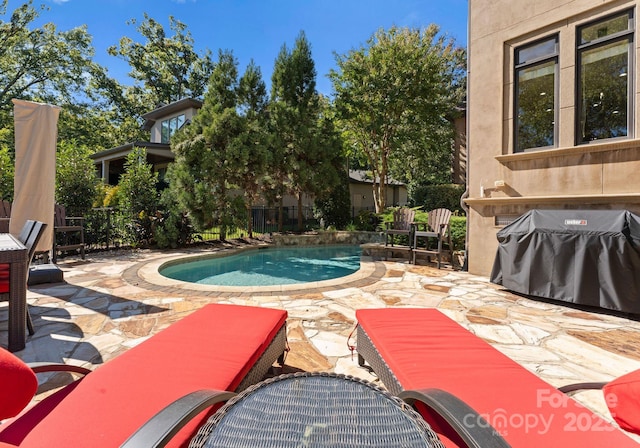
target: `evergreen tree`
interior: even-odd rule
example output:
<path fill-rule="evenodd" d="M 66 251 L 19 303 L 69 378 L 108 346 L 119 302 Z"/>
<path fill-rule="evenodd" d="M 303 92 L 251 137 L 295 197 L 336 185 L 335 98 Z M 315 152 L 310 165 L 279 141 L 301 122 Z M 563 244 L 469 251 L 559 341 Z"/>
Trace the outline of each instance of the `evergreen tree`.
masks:
<path fill-rule="evenodd" d="M 168 175 L 179 202 L 188 211 L 196 226 L 202 229 L 220 225 L 220 238 L 225 239 L 229 229 L 241 226 L 253 200 L 260 190 L 263 174 L 266 168 L 266 135 L 264 130 L 265 88 L 258 69 L 252 62 L 239 82 L 238 77 L 237 61 L 230 51 L 220 51 L 201 110 L 187 129 L 175 135 L 172 144 L 176 159 Z M 243 190 L 246 201 L 237 192 L 238 188 Z"/>
<path fill-rule="evenodd" d="M 331 145 L 335 143 L 326 122 L 322 120 L 322 108 L 316 88 L 316 74 L 315 65 L 311 55 L 311 47 L 302 31 L 295 41 L 294 47 L 290 52 L 284 44 L 276 60 L 272 80 L 271 110 L 274 139 L 272 168 L 280 201 L 280 209 L 279 230 L 282 231 L 282 197 L 286 191 L 296 196 L 298 200 L 298 230 L 303 231 L 303 217 L 302 202 L 303 194 L 316 194 L 319 184 L 328 189 L 338 180 L 333 164 L 334 156 Z"/>
<path fill-rule="evenodd" d="M 268 150 L 269 138 L 267 131 L 267 122 L 266 111 L 268 102 L 265 83 L 262 79 L 260 69 L 252 60 L 245 71 L 239 82 L 238 97 L 239 112 L 245 121 L 244 135 L 239 136 L 245 143 L 238 147 L 243 163 L 238 164 L 241 171 L 237 173 L 236 180 L 237 185 L 244 193 L 244 198 L 247 211 L 247 229 L 249 238 L 253 236 L 253 230 L 252 207 L 265 187 L 265 178 L 269 164 L 269 158 L 270 154 Z"/>

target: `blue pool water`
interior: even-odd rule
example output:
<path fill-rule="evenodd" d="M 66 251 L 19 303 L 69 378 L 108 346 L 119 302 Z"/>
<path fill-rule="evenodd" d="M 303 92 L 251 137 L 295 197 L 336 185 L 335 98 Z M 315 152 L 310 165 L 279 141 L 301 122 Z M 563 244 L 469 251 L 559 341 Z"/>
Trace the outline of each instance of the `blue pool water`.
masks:
<path fill-rule="evenodd" d="M 171 265 L 160 270 L 160 274 L 173 279 L 200 284 L 231 286 L 265 286 L 294 284 L 327 280 L 342 277 L 356 272 L 360 267 L 361 250 L 359 246 L 343 246 L 323 246 L 284 248 L 268 248 L 245 251 L 238 254 L 222 257 L 203 259 Z"/>

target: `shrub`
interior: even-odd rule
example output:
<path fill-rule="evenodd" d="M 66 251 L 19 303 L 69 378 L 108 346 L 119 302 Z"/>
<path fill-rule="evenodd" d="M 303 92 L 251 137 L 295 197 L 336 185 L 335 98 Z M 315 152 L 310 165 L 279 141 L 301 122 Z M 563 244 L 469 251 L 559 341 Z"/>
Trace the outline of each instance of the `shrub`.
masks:
<path fill-rule="evenodd" d="M 162 209 L 158 211 L 152 219 L 152 225 L 153 239 L 159 248 L 175 248 L 187 245 L 193 242 L 197 239 L 202 239 L 200 235 L 196 235 L 196 231 L 189 218 L 188 213 L 179 211 L 179 207 L 171 189 L 165 189 L 161 194 L 160 205 Z"/>
<path fill-rule="evenodd" d="M 432 210 L 438 208 L 446 208 L 452 211 L 461 214 L 464 212 L 460 204 L 460 199 L 465 190 L 465 185 L 449 184 L 444 185 L 426 185 L 415 187 L 410 191 L 411 203 L 413 207 L 419 207 L 426 211 Z"/>
<path fill-rule="evenodd" d="M 10 202 L 13 201 L 14 177 L 14 163 L 8 148 L 4 147 L 0 147 L 0 199 L 6 200 Z"/>
<path fill-rule="evenodd" d="M 128 228 L 128 232 L 133 244 L 150 244 L 152 235 L 151 224 L 151 217 L 156 215 L 158 203 L 158 194 L 155 187 L 157 182 L 157 173 L 153 173 L 151 165 L 147 163 L 145 150 L 140 148 L 134 148 L 127 157 L 125 165 L 125 172 L 120 179 L 118 195 L 122 210 L 131 220 Z"/>
<path fill-rule="evenodd" d="M 466 226 L 467 218 L 462 216 L 452 216 L 450 223 L 450 231 L 454 250 L 464 250 L 465 248 Z"/>
<path fill-rule="evenodd" d="M 158 211 L 152 219 L 152 228 L 154 240 L 157 246 L 162 249 L 169 248 L 175 248 L 185 246 L 193 242 L 198 239 L 195 230 L 186 213 L 182 213 L 171 210 L 162 212 Z"/>
<path fill-rule="evenodd" d="M 354 219 L 353 224 L 356 230 L 361 231 L 374 231 L 379 230 L 379 227 L 382 221 L 381 217 L 371 211 L 367 210 L 361 210 L 358 214 Z"/>
<path fill-rule="evenodd" d="M 98 185 L 101 183 L 96 174 L 92 160 L 89 158 L 90 152 L 87 148 L 79 145 L 72 141 L 70 142 L 61 142 L 58 149 L 56 163 L 56 184 L 55 197 L 57 202 L 63 205 L 68 209 L 72 209 L 78 215 L 83 214 L 91 208 L 98 193 Z"/>
<path fill-rule="evenodd" d="M 351 208 L 348 179 L 348 176 L 341 176 L 341 183 L 329 193 L 322 197 L 316 199 L 314 206 L 314 217 L 318 220 L 323 219 L 326 227 L 332 226 L 338 229 L 344 229 L 349 223 L 351 219 L 350 214 L 350 206 Z"/>

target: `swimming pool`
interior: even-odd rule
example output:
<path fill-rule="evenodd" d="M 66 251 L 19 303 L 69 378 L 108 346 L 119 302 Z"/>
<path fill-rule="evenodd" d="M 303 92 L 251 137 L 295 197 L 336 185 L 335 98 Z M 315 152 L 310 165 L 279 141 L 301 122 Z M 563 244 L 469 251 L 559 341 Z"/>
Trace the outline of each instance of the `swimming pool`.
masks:
<path fill-rule="evenodd" d="M 169 278 L 204 285 L 237 286 L 260 286 L 289 285 L 330 280 L 350 275 L 360 269 L 361 248 L 357 245 L 334 245 L 332 246 L 316 246 L 252 249 L 228 256 L 199 259 L 195 261 L 175 262 L 161 267 L 158 273 Z"/>

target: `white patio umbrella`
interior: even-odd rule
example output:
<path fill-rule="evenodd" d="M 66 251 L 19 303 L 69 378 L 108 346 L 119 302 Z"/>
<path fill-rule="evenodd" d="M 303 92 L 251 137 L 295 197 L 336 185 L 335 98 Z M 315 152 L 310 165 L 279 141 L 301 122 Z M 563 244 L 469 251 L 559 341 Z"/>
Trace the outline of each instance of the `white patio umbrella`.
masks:
<path fill-rule="evenodd" d="M 27 101 L 13 99 L 14 109 L 15 141 L 15 163 L 14 196 L 11 214 L 10 227 L 10 233 L 18 235 L 27 219 L 37 220 L 46 223 L 47 227 L 38 244 L 36 251 L 48 251 L 52 249 L 53 235 L 55 175 L 56 163 L 57 123 L 61 107 Z"/>

